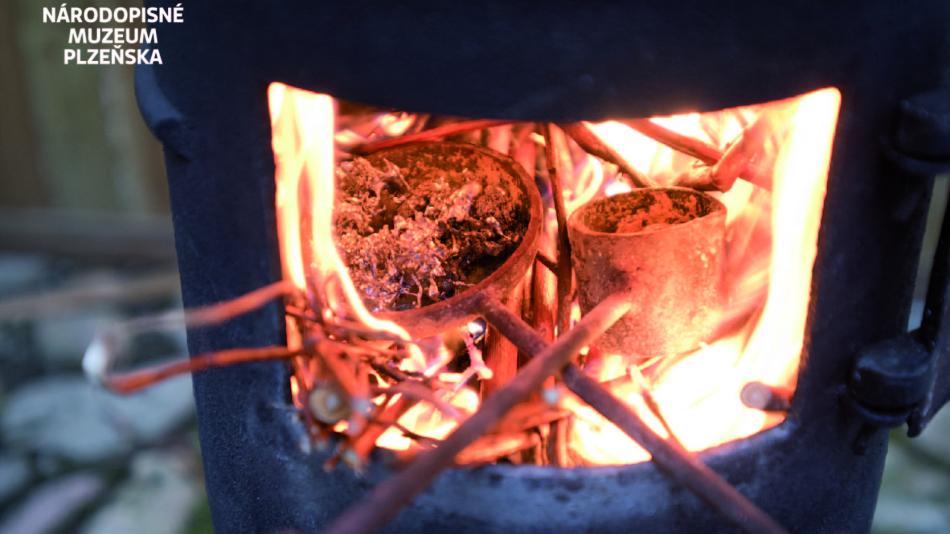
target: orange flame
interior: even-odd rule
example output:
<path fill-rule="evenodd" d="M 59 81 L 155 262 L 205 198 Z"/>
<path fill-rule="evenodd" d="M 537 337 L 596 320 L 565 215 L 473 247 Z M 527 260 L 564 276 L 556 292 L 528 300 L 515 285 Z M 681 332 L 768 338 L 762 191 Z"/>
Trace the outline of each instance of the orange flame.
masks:
<path fill-rule="evenodd" d="M 351 131 L 336 132 L 334 126 L 334 100 L 327 95 L 309 92 L 273 82 L 268 93 L 273 133 L 273 147 L 276 163 L 278 230 L 284 276 L 308 294 L 322 314 L 325 321 L 332 321 L 339 316 L 356 322 L 372 330 L 387 333 L 406 342 L 409 356 L 402 364 L 405 370 L 421 372 L 429 376 L 436 375 L 445 364 L 444 349 L 437 350 L 435 362 L 429 362 L 402 326 L 392 321 L 376 317 L 364 305 L 335 244 L 333 213 L 335 193 L 335 137 L 352 138 Z M 405 416 L 422 421 L 432 421 L 433 430 L 439 433 L 449 424 L 438 416 L 436 408 L 423 403 Z M 375 123 L 384 134 L 403 133 L 412 121 L 385 113 L 376 119 Z M 291 383 L 294 391 L 313 386 L 315 371 L 309 362 L 301 360 L 294 363 L 297 374 L 307 379 Z M 288 321 L 288 344 L 300 346 L 301 339 L 292 322 Z M 458 391 L 450 402 L 466 402 L 471 397 Z M 477 394 L 474 404 L 468 402 L 466 413 L 470 413 L 477 405 Z M 450 430 L 458 422 L 452 420 Z"/>
<path fill-rule="evenodd" d="M 753 186 L 741 181 L 721 197 L 729 211 L 729 227 L 733 245 L 747 245 L 749 241 L 735 242 L 744 224 L 755 224 L 756 213 L 770 211 L 771 246 L 762 251 L 762 246 L 731 250 L 730 269 L 743 272 L 741 278 L 734 281 L 734 302 L 767 283 L 767 298 L 751 333 L 741 332 L 725 337 L 672 364 L 654 380 L 652 395 L 677 438 L 690 450 L 701 450 L 748 436 L 779 423 L 783 416 L 749 408 L 740 402 L 740 390 L 750 380 L 793 389 L 797 380 L 810 295 L 810 286 L 833 138 L 841 94 L 835 89 L 823 89 L 793 100 L 770 105 L 782 107 L 775 120 L 785 121 L 787 135 L 779 145 L 775 158 L 773 194 L 765 206 L 757 202 Z M 647 453 L 618 429 L 590 409 L 573 403 L 577 415 L 570 442 L 574 451 L 587 462 L 595 464 L 624 464 L 648 459 Z M 658 176 L 675 176 L 674 154 L 654 141 L 635 137 L 639 134 L 619 123 L 603 123 L 594 127 L 627 151 L 626 156 L 637 167 Z M 736 117 L 749 118 L 750 110 L 733 111 L 721 117 L 709 116 L 710 122 L 727 117 L 720 139 L 710 139 L 699 125 L 703 115 L 693 114 L 656 120 L 673 129 L 723 146 L 742 130 Z M 662 435 L 665 431 L 643 404 L 639 389 L 631 382 L 624 382 L 613 391 L 631 404 Z M 628 364 L 623 357 L 612 357 L 600 369 L 601 380 L 626 373 Z M 757 261 L 756 255 L 768 254 L 766 262 Z"/>
<path fill-rule="evenodd" d="M 399 324 L 375 317 L 363 304 L 335 245 L 333 219 L 335 191 L 334 122 L 334 102 L 330 96 L 297 89 L 273 82 L 268 90 L 274 131 L 274 150 L 277 161 L 276 167 L 278 228 L 285 275 L 301 289 L 322 296 L 330 305 L 322 309 L 324 313 L 339 312 L 343 307 L 364 325 L 409 341 L 409 334 Z M 301 224 L 309 224 L 311 239 L 305 244 L 300 231 Z M 301 200 L 308 202 L 308 210 L 302 209 Z M 345 306 L 334 301 L 341 298 L 345 299 Z"/>
<path fill-rule="evenodd" d="M 690 450 L 701 450 L 753 434 L 780 423 L 782 416 L 747 408 L 740 401 L 739 390 L 752 380 L 793 390 L 797 379 L 810 294 L 811 278 L 840 94 L 836 89 L 826 89 L 784 101 L 711 113 L 688 113 L 649 120 L 725 152 L 756 119 L 768 120 L 772 135 L 759 150 L 773 166 L 771 193 L 739 179 L 728 192 L 717 195 L 727 207 L 727 278 L 731 306 L 724 310 L 723 323 L 737 322 L 716 340 L 689 355 L 660 365 L 653 378 L 651 394 L 674 434 Z M 334 150 L 407 133 L 417 124 L 418 115 L 388 111 L 335 121 L 333 98 L 274 83 L 268 90 L 276 165 L 278 227 L 284 276 L 308 294 L 329 320 L 338 315 L 409 341 L 401 325 L 375 317 L 363 305 L 334 243 L 333 200 L 335 195 Z M 419 403 L 399 419 L 400 426 L 433 439 L 444 438 L 458 424 L 457 416 L 466 417 L 478 408 L 478 396 L 472 389 L 450 386 L 474 373 L 445 373 L 445 346 L 426 357 L 413 343 L 407 369 L 423 372 L 445 384 L 445 401 L 459 412 L 455 416 L 429 403 Z M 632 166 L 659 184 L 672 184 L 685 173 L 704 169 L 696 160 L 663 145 L 617 120 L 586 124 Z M 562 395 L 562 404 L 575 414 L 568 444 L 580 461 L 591 464 L 619 464 L 646 460 L 647 454 L 618 429 L 571 395 Z M 615 168 L 565 140 L 563 167 L 565 206 L 569 213 L 593 199 L 631 190 Z M 661 435 L 667 430 L 645 405 L 638 372 L 624 355 L 604 354 L 587 366 L 602 381 L 611 380 L 613 392 L 628 402 Z M 539 135 L 517 136 L 519 125 L 492 127 L 487 143 L 496 150 L 535 154 L 517 146 L 545 142 Z M 414 443 L 397 428 L 390 428 L 376 441 L 379 446 L 404 450 Z M 306 361 L 297 361 L 293 390 L 312 388 L 314 371 Z M 288 339 L 299 344 L 299 335 L 288 322 Z M 546 224 L 556 224 L 550 212 Z"/>

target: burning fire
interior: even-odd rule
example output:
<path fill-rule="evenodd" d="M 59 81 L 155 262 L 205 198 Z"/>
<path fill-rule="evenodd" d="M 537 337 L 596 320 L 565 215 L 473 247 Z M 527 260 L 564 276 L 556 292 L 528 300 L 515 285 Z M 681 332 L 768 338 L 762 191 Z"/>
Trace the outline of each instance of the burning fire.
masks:
<path fill-rule="evenodd" d="M 840 94 L 836 89 L 825 89 L 783 101 L 710 113 L 691 113 L 649 119 L 656 125 L 700 143 L 705 151 L 741 164 L 737 173 L 729 165 L 701 162 L 640 132 L 633 121 L 581 123 L 621 159 L 625 170 L 590 153 L 562 131 L 549 139 L 558 144 L 565 207 L 568 214 L 594 199 L 631 190 L 634 186 L 626 177 L 633 171 L 657 185 L 681 184 L 685 177 L 713 180 L 729 179 L 729 172 L 754 181 L 737 180 L 725 193 L 713 193 L 727 206 L 727 266 L 723 283 L 729 296 L 716 338 L 692 353 L 637 368 L 630 356 L 590 352 L 584 369 L 606 383 L 662 435 L 668 435 L 667 427 L 689 450 L 701 450 L 748 436 L 779 423 L 785 416 L 747 407 L 740 401 L 740 390 L 753 381 L 793 390 L 797 381 L 810 294 L 810 285 Z M 470 369 L 453 373 L 446 367 L 453 357 L 443 340 L 413 341 L 401 325 L 374 316 L 363 304 L 334 242 L 335 160 L 364 143 L 416 133 L 428 117 L 398 112 L 359 113 L 336 116 L 334 99 L 273 82 L 268 90 L 276 165 L 278 227 L 284 277 L 306 293 L 310 309 L 318 310 L 324 320 L 342 320 L 402 341 L 408 349 L 401 370 L 423 374 L 437 384 L 436 396 L 400 413 L 398 424 L 377 435 L 375 445 L 402 450 L 415 446 L 408 433 L 436 440 L 446 437 L 461 419 L 477 410 L 480 396 L 470 385 L 476 376 L 485 379 L 492 371 L 473 356 Z M 568 448 L 575 464 L 620 464 L 647 460 L 647 453 L 587 405 L 566 392 L 558 396 L 560 405 L 574 414 L 567 436 Z M 481 141 L 495 150 L 511 155 L 533 175 L 546 140 L 525 124 L 492 124 L 485 127 Z M 294 402 L 303 407 L 300 393 L 316 389 L 325 371 L 309 359 L 294 361 Z M 557 224 L 552 208 L 548 210 L 541 248 L 549 253 Z M 288 343 L 299 346 L 307 336 L 288 318 Z M 367 393 L 374 403 L 394 407 L 409 391 L 389 397 Z M 352 417 L 333 428 L 355 434 L 362 425 Z"/>
<path fill-rule="evenodd" d="M 731 303 L 740 309 L 751 302 L 762 306 L 757 319 L 752 318 L 744 328 L 674 362 L 654 379 L 652 394 L 672 432 L 689 450 L 701 450 L 751 435 L 779 423 L 785 416 L 747 407 L 739 400 L 743 386 L 754 381 L 794 390 L 799 367 L 827 175 L 840 96 L 836 90 L 828 89 L 776 104 L 770 119 L 785 122 L 775 125 L 786 132 L 775 145 L 772 196 L 759 194 L 751 183 L 740 181 L 720 197 L 728 209 L 727 247 L 730 258 L 727 283 L 733 285 Z M 580 401 L 571 404 L 579 415 L 573 427 L 572 448 L 587 462 L 599 464 L 631 463 L 648 459 L 647 453 L 618 429 Z M 681 155 L 621 124 L 611 121 L 595 126 L 639 168 L 663 180 L 677 175 L 684 165 L 693 165 Z M 757 115 L 755 108 L 745 108 L 707 116 L 694 113 L 654 120 L 678 132 L 700 138 L 722 149 Z M 613 390 L 632 405 L 662 436 L 668 433 L 644 406 L 637 382 L 631 379 Z M 598 378 L 606 380 L 630 373 L 624 357 L 605 357 Z M 752 236 L 770 229 L 771 242 Z"/>

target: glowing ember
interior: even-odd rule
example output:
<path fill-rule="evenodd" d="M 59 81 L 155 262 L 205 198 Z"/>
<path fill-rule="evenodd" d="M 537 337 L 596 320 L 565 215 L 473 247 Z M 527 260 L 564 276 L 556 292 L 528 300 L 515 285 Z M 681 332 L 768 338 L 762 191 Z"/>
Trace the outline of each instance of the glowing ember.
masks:
<path fill-rule="evenodd" d="M 693 113 L 649 119 L 656 125 L 693 140 L 721 159 L 703 162 L 637 131 L 633 120 L 581 123 L 609 150 L 623 161 L 608 161 L 592 155 L 561 131 L 549 137 L 559 156 L 565 208 L 569 214 L 591 201 L 633 189 L 621 169 L 641 174 L 657 185 L 712 183 L 731 172 L 756 183 L 738 179 L 725 193 L 712 193 L 727 207 L 725 272 L 722 284 L 728 303 L 722 310 L 718 328 L 708 343 L 692 353 L 662 359 L 584 350 L 585 369 L 625 400 L 662 436 L 669 433 L 645 400 L 646 389 L 675 436 L 690 450 L 701 450 L 747 436 L 780 423 L 782 415 L 748 408 L 739 400 L 742 387 L 753 381 L 794 390 L 799 368 L 824 191 L 840 97 L 836 89 L 826 89 L 784 101 L 711 113 Z M 273 83 L 268 91 L 276 167 L 278 228 L 284 277 L 306 292 L 309 302 L 296 304 L 317 312 L 325 323 L 370 332 L 405 349 L 397 369 L 359 371 L 381 383 L 383 373 L 413 373 L 432 387 L 424 391 L 408 388 L 367 395 L 376 404 L 384 406 L 399 423 L 371 435 L 378 446 L 402 450 L 428 445 L 425 440 L 442 439 L 479 406 L 479 394 L 469 386 L 493 376 L 482 360 L 482 346 L 473 341 L 485 332 L 478 321 L 429 340 L 411 340 L 402 325 L 374 316 L 363 305 L 334 243 L 334 163 L 338 156 L 373 142 L 424 132 L 429 116 L 366 110 L 335 117 L 333 98 Z M 604 465 L 647 460 L 647 454 L 613 425 L 568 393 L 553 396 L 573 415 L 567 431 L 567 448 L 575 463 Z M 454 134 L 511 155 L 534 175 L 546 141 L 532 124 L 491 124 L 479 130 Z M 310 359 L 297 358 L 291 385 L 294 401 L 303 409 L 298 392 L 310 392 L 327 379 L 327 369 Z M 366 406 L 332 427 L 357 439 L 366 426 Z M 553 210 L 548 209 L 541 250 L 553 258 L 556 227 Z M 289 344 L 299 346 L 308 332 L 297 331 L 297 322 L 288 318 Z M 542 266 L 535 268 L 535 277 L 549 275 Z M 371 408 L 378 417 L 383 408 Z"/>

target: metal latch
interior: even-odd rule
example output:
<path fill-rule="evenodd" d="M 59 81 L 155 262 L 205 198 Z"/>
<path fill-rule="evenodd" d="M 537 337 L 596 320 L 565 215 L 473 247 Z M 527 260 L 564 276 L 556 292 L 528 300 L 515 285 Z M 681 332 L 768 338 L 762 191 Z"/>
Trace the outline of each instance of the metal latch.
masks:
<path fill-rule="evenodd" d="M 918 330 L 868 347 L 858 355 L 848 386 L 847 404 L 865 423 L 855 443 L 855 450 L 861 452 L 874 429 L 900 426 L 906 421 L 910 437 L 920 434 L 939 409 L 950 400 L 950 211 L 943 220 L 932 270 L 922 325 Z M 890 159 L 906 172 L 927 177 L 950 171 L 950 90 L 942 88 L 914 96 L 901 103 L 899 125 L 892 143 L 886 143 L 886 150 Z"/>
<path fill-rule="evenodd" d="M 863 452 L 867 439 L 875 429 L 896 427 L 908 422 L 909 434 L 915 436 L 920 432 L 933 415 L 947 400 L 945 395 L 942 402 L 935 403 L 935 370 L 938 357 L 946 361 L 946 355 L 929 349 L 920 339 L 921 330 L 869 346 L 859 354 L 850 378 L 846 400 L 849 408 L 865 423 L 854 445 L 856 452 Z M 949 378 L 945 374 L 942 381 L 945 390 Z"/>

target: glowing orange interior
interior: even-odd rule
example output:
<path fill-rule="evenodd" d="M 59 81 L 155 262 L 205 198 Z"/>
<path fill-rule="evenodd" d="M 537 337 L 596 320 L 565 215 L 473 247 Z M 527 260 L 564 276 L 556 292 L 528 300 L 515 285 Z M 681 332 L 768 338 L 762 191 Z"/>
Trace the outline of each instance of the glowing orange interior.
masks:
<path fill-rule="evenodd" d="M 841 94 L 831 87 L 779 102 L 708 113 L 688 113 L 649 120 L 724 151 L 757 119 L 766 125 L 766 133 L 756 148 L 756 164 L 771 171 L 771 192 L 741 179 L 718 197 L 728 208 L 726 282 L 730 303 L 723 311 L 723 323 L 740 319 L 740 324 L 711 343 L 664 366 L 654 377 L 652 394 L 674 434 L 689 450 L 701 450 L 747 436 L 778 424 L 784 416 L 746 407 L 740 400 L 741 387 L 752 381 L 790 389 L 795 387 L 802 353 L 812 274 L 830 156 Z M 408 335 L 400 325 L 377 318 L 364 307 L 335 246 L 333 233 L 334 163 L 345 148 L 369 140 L 402 135 L 412 122 L 411 114 L 383 111 L 369 117 L 358 127 L 336 125 L 334 99 L 274 82 L 268 90 L 276 165 L 278 227 L 284 276 L 325 307 L 344 306 L 365 326 L 407 339 Z M 579 462 L 596 465 L 630 463 L 648 459 L 647 454 L 616 427 L 564 391 L 558 402 L 575 414 L 569 437 L 569 447 Z M 637 132 L 622 120 L 587 124 L 633 167 L 660 185 L 672 183 L 684 174 L 698 171 L 696 160 Z M 596 198 L 612 195 L 631 189 L 612 166 L 570 144 L 570 166 L 564 177 L 565 206 L 569 212 Z M 667 432 L 643 405 L 637 370 L 623 354 L 603 354 L 586 368 L 601 381 L 612 380 L 614 393 L 628 401 L 659 434 Z M 442 439 L 458 422 L 426 403 L 419 403 L 399 420 L 415 433 Z M 467 381 L 473 374 L 449 373 L 414 350 L 404 366 L 450 383 Z M 463 417 L 477 409 L 479 396 L 471 387 L 458 387 L 449 401 Z M 409 449 L 413 442 L 393 427 L 377 439 L 377 445 L 393 449 Z M 295 391 L 312 386 L 314 370 L 304 361 L 297 361 L 292 386 Z M 500 129 L 493 148 L 511 152 L 517 160 L 519 148 Z M 539 146 L 545 140 L 534 134 L 522 142 Z M 545 221 L 550 230 L 557 224 L 551 211 Z M 290 343 L 301 342 L 291 326 Z"/>

